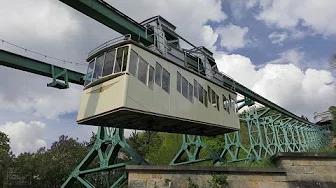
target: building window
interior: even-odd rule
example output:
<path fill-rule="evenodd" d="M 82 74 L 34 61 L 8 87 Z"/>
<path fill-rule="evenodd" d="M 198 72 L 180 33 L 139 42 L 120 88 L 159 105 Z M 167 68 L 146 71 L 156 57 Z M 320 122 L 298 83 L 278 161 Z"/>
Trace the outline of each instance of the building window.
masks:
<path fill-rule="evenodd" d="M 188 99 L 188 82 L 183 76 L 182 78 L 182 95 L 186 98 Z"/>
<path fill-rule="evenodd" d="M 157 85 L 161 87 L 162 72 L 162 66 L 158 63 L 156 63 L 155 72 L 155 82 Z"/>
<path fill-rule="evenodd" d="M 181 92 L 181 75 L 178 71 L 177 73 L 177 90 L 180 94 Z"/>
<path fill-rule="evenodd" d="M 131 75 L 136 76 L 137 67 L 138 63 L 138 56 L 132 49 L 130 55 L 129 70 L 130 74 L 133 74 Z"/>
<path fill-rule="evenodd" d="M 168 71 L 163 68 L 162 81 L 162 87 L 165 91 L 169 93 L 170 91 L 170 75 Z"/>
<path fill-rule="evenodd" d="M 189 98 L 190 102 L 194 103 L 193 102 L 193 87 L 189 82 Z"/>
<path fill-rule="evenodd" d="M 103 69 L 103 73 L 102 77 L 103 76 L 109 75 L 113 73 L 113 69 L 115 57 L 115 50 L 113 50 L 111 51 L 106 53 L 105 57 L 105 61 Z"/>
<path fill-rule="evenodd" d="M 139 58 L 138 73 L 138 79 L 145 84 L 146 84 L 147 80 L 147 72 L 148 64 L 141 58 Z"/>
<path fill-rule="evenodd" d="M 148 87 L 151 89 L 153 89 L 154 81 L 154 68 L 151 66 L 149 66 L 149 70 L 148 81 Z"/>
<path fill-rule="evenodd" d="M 84 86 L 88 85 L 90 82 L 91 84 L 93 73 L 95 59 L 94 59 L 89 63 L 87 71 L 85 78 Z"/>

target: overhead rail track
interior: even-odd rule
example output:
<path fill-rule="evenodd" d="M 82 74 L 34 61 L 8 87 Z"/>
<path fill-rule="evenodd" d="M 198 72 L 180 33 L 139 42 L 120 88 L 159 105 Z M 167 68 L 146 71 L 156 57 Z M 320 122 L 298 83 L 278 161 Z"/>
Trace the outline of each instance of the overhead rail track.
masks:
<path fill-rule="evenodd" d="M 139 23 L 124 14 L 104 1 L 102 0 L 59 0 L 62 2 L 82 13 L 90 17 L 112 29 L 124 35 L 130 33 L 132 40 L 140 42 L 148 46 L 152 44 L 154 40 L 152 35 L 147 35 L 146 28 Z M 237 92 L 243 95 L 248 98 L 275 110 L 291 118 L 298 120 L 310 125 L 314 124 L 308 121 L 307 121 L 270 101 L 237 82 L 225 75 L 223 75 L 223 80 L 224 84 L 229 85 L 234 85 Z"/>

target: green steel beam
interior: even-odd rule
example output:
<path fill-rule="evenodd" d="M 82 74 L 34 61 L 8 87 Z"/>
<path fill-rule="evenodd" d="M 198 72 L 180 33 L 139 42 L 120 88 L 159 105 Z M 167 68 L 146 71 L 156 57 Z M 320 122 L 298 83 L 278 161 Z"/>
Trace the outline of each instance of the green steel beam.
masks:
<path fill-rule="evenodd" d="M 140 42 L 148 46 L 154 43 L 154 36 L 147 36 L 146 32 L 146 28 L 108 4 L 102 0 L 59 0 L 62 2 L 82 13 L 92 18 L 110 28 L 124 35 L 127 34 L 131 34 L 131 38 L 135 41 Z"/>
<path fill-rule="evenodd" d="M 33 59 L 19 55 L 17 54 L 2 50 L 0 50 L 0 65 L 32 73 L 52 78 L 56 75 L 61 73 L 64 72 L 64 68 Z M 67 70 L 66 73 L 58 77 L 57 79 L 65 81 L 66 80 L 66 74 L 69 80 L 67 81 L 75 84 L 82 85 L 84 84 L 84 75 L 85 74 L 70 70 Z"/>

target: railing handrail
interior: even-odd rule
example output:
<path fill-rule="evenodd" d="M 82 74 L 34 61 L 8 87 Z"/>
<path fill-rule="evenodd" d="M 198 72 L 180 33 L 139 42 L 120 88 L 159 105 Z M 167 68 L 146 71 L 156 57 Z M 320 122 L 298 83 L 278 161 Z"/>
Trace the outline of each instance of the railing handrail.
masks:
<path fill-rule="evenodd" d="M 113 45 L 114 44 L 118 42 L 123 40 L 127 40 L 131 39 L 131 34 L 127 34 L 110 40 L 106 42 L 105 42 L 94 49 L 88 53 L 88 57 L 90 57 L 102 49 L 106 48 Z"/>

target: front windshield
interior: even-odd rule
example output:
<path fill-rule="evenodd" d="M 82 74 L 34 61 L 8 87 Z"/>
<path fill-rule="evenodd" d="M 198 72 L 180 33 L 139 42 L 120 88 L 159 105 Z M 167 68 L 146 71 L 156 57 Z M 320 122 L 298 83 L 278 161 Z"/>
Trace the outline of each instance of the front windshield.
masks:
<path fill-rule="evenodd" d="M 105 76 L 116 73 L 126 71 L 127 64 L 128 58 L 127 60 L 129 47 L 128 46 L 124 46 L 109 51 L 99 55 L 99 56 L 95 58 L 89 63 L 86 76 L 85 75 L 85 79 L 84 86 L 85 86 Z"/>

